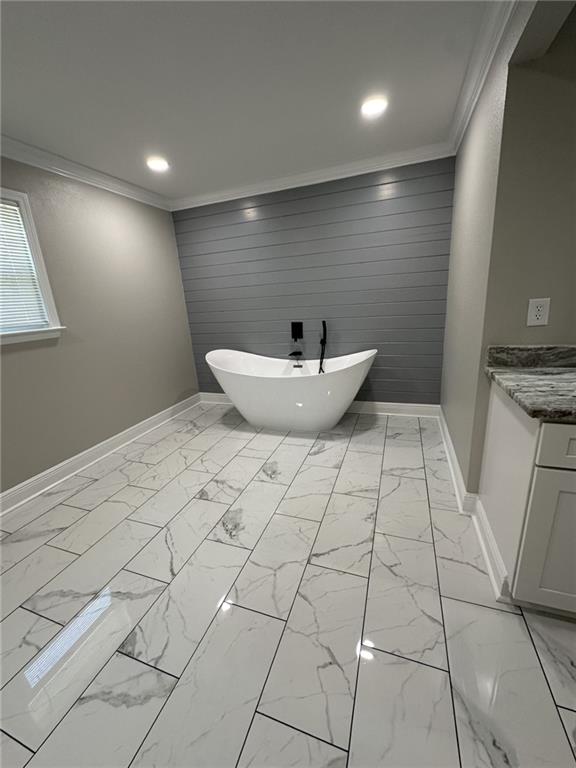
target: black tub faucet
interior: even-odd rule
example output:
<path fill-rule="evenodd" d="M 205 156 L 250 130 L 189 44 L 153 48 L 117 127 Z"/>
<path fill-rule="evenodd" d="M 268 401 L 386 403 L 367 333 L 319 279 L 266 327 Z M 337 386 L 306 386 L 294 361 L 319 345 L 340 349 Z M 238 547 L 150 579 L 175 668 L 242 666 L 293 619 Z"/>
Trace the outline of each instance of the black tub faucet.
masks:
<path fill-rule="evenodd" d="M 319 366 L 319 374 L 325 372 L 323 366 L 325 356 L 325 352 L 327 341 L 327 325 L 325 319 L 322 322 L 322 336 L 320 341 L 321 347 L 321 352 Z"/>

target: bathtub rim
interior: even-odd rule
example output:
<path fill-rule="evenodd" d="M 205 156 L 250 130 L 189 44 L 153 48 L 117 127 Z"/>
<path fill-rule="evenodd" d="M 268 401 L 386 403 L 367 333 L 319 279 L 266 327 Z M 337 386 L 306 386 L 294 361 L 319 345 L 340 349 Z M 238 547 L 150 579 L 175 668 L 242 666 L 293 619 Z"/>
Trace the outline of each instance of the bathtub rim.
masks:
<path fill-rule="evenodd" d="M 303 374 L 297 377 L 293 376 L 279 375 L 267 375 L 252 373 L 248 373 L 229 368 L 225 368 L 212 362 L 209 358 L 213 353 L 220 352 L 232 353 L 234 355 L 242 355 L 277 362 L 286 360 L 284 358 L 272 357 L 236 350 L 222 348 L 214 349 L 205 354 L 205 360 L 210 368 L 229 374 L 250 378 L 272 380 L 299 381 L 316 378 L 336 375 L 352 368 L 360 364 L 373 360 L 379 351 L 374 348 L 347 355 L 324 359 L 325 363 L 333 361 L 342 360 L 347 358 L 351 359 L 350 364 L 334 371 L 330 371 L 320 374 L 319 372 Z M 311 365 L 315 364 L 319 366 L 320 358 L 314 359 L 306 359 L 305 362 Z"/>

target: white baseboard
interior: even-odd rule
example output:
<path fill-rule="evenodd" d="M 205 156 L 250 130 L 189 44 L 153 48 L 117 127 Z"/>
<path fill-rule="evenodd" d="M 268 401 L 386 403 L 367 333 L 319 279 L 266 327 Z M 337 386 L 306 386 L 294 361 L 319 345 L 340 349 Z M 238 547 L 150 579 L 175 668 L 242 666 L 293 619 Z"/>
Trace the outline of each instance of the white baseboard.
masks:
<path fill-rule="evenodd" d="M 467 491 L 445 417 L 441 409 L 439 418 L 442 434 L 447 451 L 447 456 L 455 487 L 458 502 L 461 512 L 472 515 L 474 525 L 490 581 L 497 601 L 505 603 L 511 603 L 509 576 L 483 506 L 478 495 Z"/>
<path fill-rule="evenodd" d="M 447 457 L 456 491 L 457 498 L 460 509 L 467 514 L 473 513 L 475 508 L 477 494 L 468 492 L 466 487 L 457 456 L 442 409 L 439 406 L 439 419 L 441 431 L 447 451 Z"/>
<path fill-rule="evenodd" d="M 505 565 L 480 498 L 477 497 L 473 514 L 473 518 L 491 583 L 497 599 L 502 602 L 510 602 L 511 596 L 509 578 Z"/>
<path fill-rule="evenodd" d="M 349 413 L 370 414 L 402 414 L 418 416 L 429 416 L 438 417 L 440 412 L 440 406 L 435 404 L 417 404 L 354 400 L 348 410 Z M 202 392 L 200 394 L 202 402 L 222 404 L 231 403 L 230 397 L 222 393 Z"/>
<path fill-rule="evenodd" d="M 205 403 L 222 404 L 231 404 L 230 398 L 226 395 L 222 393 L 202 392 L 198 394 L 200 394 L 201 402 Z"/>
<path fill-rule="evenodd" d="M 397 403 L 373 401 L 364 401 L 354 400 L 347 412 L 363 414 L 401 414 L 417 416 L 429 416 L 438 417 L 440 410 L 440 406 L 435 404 Z"/>
<path fill-rule="evenodd" d="M 0 495 L 0 522 L 2 516 L 70 476 L 76 474 L 85 469 L 90 465 L 138 438 L 155 428 L 199 403 L 201 399 L 200 394 L 196 394 L 164 410 L 80 453 L 9 489 Z"/>

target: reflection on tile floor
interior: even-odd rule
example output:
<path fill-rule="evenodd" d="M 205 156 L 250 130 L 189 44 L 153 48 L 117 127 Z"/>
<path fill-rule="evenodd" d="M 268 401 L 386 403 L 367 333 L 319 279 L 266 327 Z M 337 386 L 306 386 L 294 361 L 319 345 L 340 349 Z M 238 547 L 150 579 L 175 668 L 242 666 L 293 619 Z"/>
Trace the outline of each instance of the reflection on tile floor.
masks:
<path fill-rule="evenodd" d="M 251 428 L 231 406 L 203 402 L 2 517 L 1 542 L 0 754 L 7 768 L 128 768 L 325 766 L 332 768 L 384 766 L 574 768 L 576 744 L 576 623 L 495 602 L 472 520 L 459 511 L 437 419 L 392 415 L 348 415 L 331 431 L 319 434 L 268 432 Z"/>

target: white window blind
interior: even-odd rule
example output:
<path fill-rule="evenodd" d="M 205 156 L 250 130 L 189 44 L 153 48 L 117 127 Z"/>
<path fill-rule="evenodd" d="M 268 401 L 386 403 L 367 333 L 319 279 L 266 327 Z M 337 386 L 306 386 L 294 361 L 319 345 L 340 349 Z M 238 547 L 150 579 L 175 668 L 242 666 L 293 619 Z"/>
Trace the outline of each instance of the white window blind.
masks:
<path fill-rule="evenodd" d="M 32 334 L 42 334 L 59 327 L 59 323 L 36 236 L 26 195 L 16 192 L 6 197 L 7 190 L 2 190 L 0 201 L 0 335 L 9 340 L 24 339 Z"/>
<path fill-rule="evenodd" d="M 9 332 L 43 329 L 49 327 L 49 321 L 19 204 L 2 198 L 0 205 L 0 330 L 4 333 Z"/>

